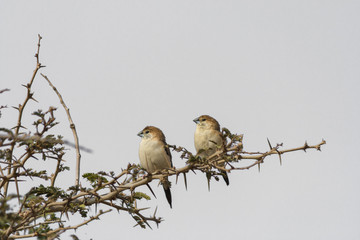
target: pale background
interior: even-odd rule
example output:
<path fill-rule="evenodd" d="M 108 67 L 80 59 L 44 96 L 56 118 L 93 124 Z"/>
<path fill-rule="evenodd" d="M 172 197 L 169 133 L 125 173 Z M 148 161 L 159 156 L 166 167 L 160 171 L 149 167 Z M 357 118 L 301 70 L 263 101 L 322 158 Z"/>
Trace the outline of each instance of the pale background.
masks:
<path fill-rule="evenodd" d="M 194 118 L 202 114 L 212 115 L 224 126 L 238 133 L 244 133 L 245 151 L 264 151 L 268 149 L 266 138 L 290 148 L 303 145 L 306 139 L 311 144 L 320 143 L 323 137 L 327 142 L 321 152 L 313 151 L 291 153 L 283 157 L 283 167 L 276 157 L 268 158 L 259 174 L 256 168 L 246 171 L 230 173 L 230 187 L 222 181 L 212 183 L 212 191 L 208 192 L 205 176 L 189 174 L 189 188 L 186 192 L 182 181 L 172 187 L 173 209 L 169 208 L 161 188 L 152 183 L 158 198 L 142 205 L 158 207 L 158 214 L 166 220 L 153 230 L 133 228 L 134 222 L 128 214 L 114 212 L 75 232 L 82 239 L 199 239 L 285 239 L 360 239 L 359 136 L 360 110 L 359 106 L 360 76 L 360 1 L 303 0 L 295 1 L 186 1 L 8 1 L 0 0 L 0 87 L 12 90 L 0 95 L 0 105 L 14 106 L 23 101 L 25 90 L 21 85 L 28 82 L 35 66 L 35 54 L 38 32 L 42 35 L 41 61 L 46 67 L 40 71 L 48 76 L 61 92 L 70 109 L 78 131 L 81 145 L 93 149 L 93 154 L 82 153 L 82 172 L 113 171 L 118 172 L 130 162 L 138 162 L 138 147 L 140 140 L 136 135 L 145 125 L 155 125 L 163 130 L 169 143 L 181 145 L 193 151 Z M 56 96 L 43 78 L 39 77 L 34 82 L 35 97 L 40 103 L 30 103 L 27 113 L 40 108 L 47 110 L 49 105 L 59 107 L 56 115 L 63 124 L 56 129 L 71 141 L 72 137 L 65 114 Z M 1 126 L 15 125 L 15 110 L 9 108 L 2 111 Z M 62 180 L 64 185 L 74 184 L 73 171 Z M 174 166 L 184 166 L 178 154 L 173 153 Z M 73 150 L 67 157 L 69 166 L 75 167 Z M 68 232 L 61 239 L 71 239 Z"/>

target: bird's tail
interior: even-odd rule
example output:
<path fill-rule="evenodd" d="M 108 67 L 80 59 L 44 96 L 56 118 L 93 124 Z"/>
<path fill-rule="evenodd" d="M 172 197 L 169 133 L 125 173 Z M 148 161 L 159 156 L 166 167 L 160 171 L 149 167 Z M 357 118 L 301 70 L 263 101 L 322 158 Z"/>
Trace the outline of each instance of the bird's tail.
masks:
<path fill-rule="evenodd" d="M 170 206 L 171 209 L 172 207 L 172 198 L 170 189 L 171 185 L 171 184 L 168 180 L 167 178 L 163 180 L 162 183 L 165 194 L 165 195 Z"/>

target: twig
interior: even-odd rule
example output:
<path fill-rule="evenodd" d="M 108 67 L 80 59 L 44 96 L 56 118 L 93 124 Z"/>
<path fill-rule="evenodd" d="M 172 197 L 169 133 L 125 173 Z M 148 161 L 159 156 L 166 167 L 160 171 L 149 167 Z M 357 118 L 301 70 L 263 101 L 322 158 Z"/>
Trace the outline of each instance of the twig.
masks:
<path fill-rule="evenodd" d="M 53 89 L 56 93 L 59 98 L 59 99 L 67 114 L 71 129 L 74 137 L 76 152 L 76 170 L 75 185 L 78 186 L 79 186 L 80 173 L 80 161 L 81 157 L 79 145 L 79 139 L 76 130 L 75 125 L 71 117 L 69 108 L 66 105 L 61 95 L 54 85 L 51 82 L 48 78 L 48 77 L 41 73 L 41 74 Z"/>
<path fill-rule="evenodd" d="M 0 94 L 2 94 L 4 92 L 9 91 L 11 90 L 6 88 L 1 90 L 0 89 Z"/>
<path fill-rule="evenodd" d="M 57 165 L 55 171 L 51 177 L 51 186 L 54 187 L 56 178 L 57 178 L 60 168 L 60 166 L 62 159 L 61 157 L 58 157 L 57 161 Z"/>
<path fill-rule="evenodd" d="M 46 221 L 34 224 L 35 225 L 26 226 L 18 228 L 17 227 L 17 231 L 21 231 L 26 229 L 33 228 L 40 225 L 45 224 L 61 223 L 65 222 L 66 221 L 58 220 L 54 220 L 52 221 Z"/>

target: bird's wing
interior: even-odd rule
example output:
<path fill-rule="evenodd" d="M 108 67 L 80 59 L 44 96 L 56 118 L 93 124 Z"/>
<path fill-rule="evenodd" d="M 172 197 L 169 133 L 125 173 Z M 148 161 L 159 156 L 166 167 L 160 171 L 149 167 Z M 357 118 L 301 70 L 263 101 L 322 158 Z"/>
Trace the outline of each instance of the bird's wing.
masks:
<path fill-rule="evenodd" d="M 168 148 L 167 144 L 164 145 L 165 154 L 166 154 L 165 158 L 170 162 L 170 166 L 173 167 L 172 158 L 172 157 L 169 147 Z"/>
<path fill-rule="evenodd" d="M 210 135 L 209 140 L 210 144 L 209 142 L 209 147 L 214 148 L 214 147 L 216 148 L 212 150 L 215 150 L 216 152 L 217 148 L 222 147 L 223 143 L 223 138 L 221 132 L 214 130 L 213 130 Z"/>

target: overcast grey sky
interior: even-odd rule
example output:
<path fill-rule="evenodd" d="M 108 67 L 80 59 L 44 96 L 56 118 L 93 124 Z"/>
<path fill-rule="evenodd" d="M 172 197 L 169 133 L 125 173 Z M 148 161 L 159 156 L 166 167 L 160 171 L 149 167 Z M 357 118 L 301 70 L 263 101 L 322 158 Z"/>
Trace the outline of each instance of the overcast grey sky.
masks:
<path fill-rule="evenodd" d="M 360 79 L 360 2 L 326 0 L 276 1 L 195 1 L 0 1 L 0 88 L 10 88 L 11 92 L 0 94 L 0 104 L 15 105 L 23 101 L 25 90 L 20 85 L 28 82 L 34 69 L 37 34 L 42 34 L 41 62 L 47 66 L 41 72 L 48 76 L 60 91 L 70 109 L 77 128 L 81 144 L 94 150 L 93 154 L 82 153 L 82 172 L 113 171 L 118 172 L 130 162 L 138 162 L 138 149 L 140 138 L 135 135 L 146 125 L 155 125 L 163 130 L 169 143 L 183 146 L 193 151 L 194 118 L 205 113 L 213 116 L 224 126 L 235 132 L 244 134 L 245 151 L 267 151 L 267 136 L 274 144 L 282 142 L 286 148 L 301 146 L 306 139 L 311 144 L 317 144 L 324 138 L 327 142 L 322 152 L 311 151 L 291 153 L 283 157 L 283 167 L 276 157 L 268 158 L 259 174 L 256 168 L 247 171 L 230 173 L 230 187 L 221 182 L 213 182 L 211 192 L 207 191 L 206 176 L 190 174 L 188 192 L 181 182 L 173 186 L 173 209 L 169 208 L 161 189 L 152 184 L 158 198 L 141 205 L 158 207 L 158 214 L 166 220 L 152 231 L 133 228 L 134 222 L 128 214 L 114 212 L 76 232 L 80 239 L 157 239 L 252 239 L 256 240 L 321 239 L 360 239 L 360 160 L 358 155 L 360 111 L 359 105 Z M 51 105 L 58 107 L 57 115 L 62 124 L 56 129 L 68 139 L 72 139 L 65 114 L 52 90 L 42 78 L 37 78 L 34 85 L 35 97 L 40 103 L 30 103 L 28 112 Z M 1 126 L 15 125 L 15 111 L 10 108 L 2 111 Z M 173 152 L 173 164 L 179 168 L 185 163 Z M 75 168 L 74 153 L 70 152 L 66 161 L 71 167 Z M 73 184 L 74 173 L 63 179 L 64 183 Z M 61 239 L 70 239 L 67 233 Z"/>

